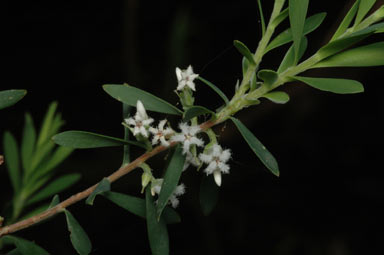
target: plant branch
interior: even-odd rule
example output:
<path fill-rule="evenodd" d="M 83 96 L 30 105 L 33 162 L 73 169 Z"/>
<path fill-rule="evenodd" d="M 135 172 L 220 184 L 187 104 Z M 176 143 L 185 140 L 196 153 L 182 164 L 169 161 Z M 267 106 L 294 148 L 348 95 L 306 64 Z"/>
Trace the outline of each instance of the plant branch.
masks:
<path fill-rule="evenodd" d="M 50 208 L 43 212 L 29 218 L 4 227 L 0 227 L 0 237 L 7 235 L 32 226 L 55 215 L 64 211 L 64 209 L 86 198 L 94 191 L 98 184 L 98 183 L 70 197 L 54 207 Z M 107 178 L 111 183 L 117 180 L 130 172 L 135 169 L 147 160 L 161 152 L 166 150 L 178 144 L 178 142 L 172 142 L 169 147 L 163 146 L 157 146 L 152 150 L 143 154 L 130 163 L 126 165 L 121 167 L 109 176 Z M 204 131 L 222 122 L 222 120 L 218 119 L 215 121 L 208 121 L 201 124 L 200 128 Z"/>

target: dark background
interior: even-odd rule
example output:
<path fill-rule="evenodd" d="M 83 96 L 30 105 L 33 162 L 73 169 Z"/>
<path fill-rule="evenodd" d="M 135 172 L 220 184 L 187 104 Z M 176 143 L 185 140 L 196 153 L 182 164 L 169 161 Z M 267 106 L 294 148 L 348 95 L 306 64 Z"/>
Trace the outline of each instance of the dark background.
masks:
<path fill-rule="evenodd" d="M 182 197 L 179 209 L 183 223 L 169 227 L 172 254 L 323 254 L 336 255 L 359 254 L 383 254 L 384 223 L 382 219 L 384 202 L 384 181 L 382 173 L 383 85 L 382 75 L 383 67 L 369 68 L 335 68 L 308 71 L 305 76 L 350 78 L 360 80 L 365 86 L 365 93 L 353 95 L 338 95 L 322 92 L 300 84 L 285 85 L 283 89 L 290 94 L 292 100 L 285 105 L 277 105 L 263 100 L 261 105 L 247 109 L 237 115 L 278 159 L 281 175 L 278 179 L 266 170 L 239 135 L 231 123 L 217 128 L 222 146 L 232 149 L 231 174 L 224 177 L 218 206 L 210 216 L 204 218 L 198 205 L 198 191 L 201 175 L 191 169 L 182 177 L 188 192 Z M 122 1 L 33 2 L 3 1 L 1 10 L 2 30 L 2 72 L 0 89 L 22 88 L 28 90 L 28 95 L 18 104 L 1 112 L 0 131 L 10 130 L 20 139 L 25 111 L 30 111 L 39 124 L 49 103 L 56 99 L 66 122 L 64 130 L 86 130 L 114 136 L 122 136 L 121 105 L 102 91 L 102 84 L 127 82 L 175 103 L 177 99 L 173 91 L 177 84 L 174 70 L 176 66 L 185 68 L 191 63 L 196 73 L 216 84 L 229 96 L 233 93 L 236 80 L 241 77 L 241 56 L 232 45 L 234 38 L 244 42 L 253 52 L 261 35 L 256 1 L 148 1 L 126 0 Z M 80 203 L 69 208 L 88 233 L 93 243 L 94 254 L 150 254 L 144 221 L 115 206 L 102 198 L 97 198 L 94 208 Z M 97 182 L 120 166 L 122 151 L 118 148 L 76 151 L 59 169 L 63 172 L 82 172 L 83 180 L 70 191 L 59 195 L 63 199 Z M 63 215 L 17 234 L 23 237 L 34 240 L 53 254 L 74 254 L 65 225 Z M 309 47 L 305 57 L 309 56 L 328 40 L 351 1 L 311 1 L 309 15 L 324 11 L 329 14 L 321 27 L 309 36 Z M 113 184 L 113 190 L 139 195 L 140 173 L 136 171 Z M 220 98 L 198 82 L 196 95 L 198 103 L 212 109 L 220 106 Z M 276 69 L 288 47 L 286 46 L 266 54 L 262 67 Z M 3 205 L 11 197 L 9 181 L 3 165 L 0 169 L 0 201 Z M 384 39 L 383 35 L 377 35 L 368 41 L 375 42 Z M 160 166 L 161 156 L 151 162 L 154 167 Z M 271 3 L 266 3 L 265 10 L 269 14 L 271 10 Z"/>

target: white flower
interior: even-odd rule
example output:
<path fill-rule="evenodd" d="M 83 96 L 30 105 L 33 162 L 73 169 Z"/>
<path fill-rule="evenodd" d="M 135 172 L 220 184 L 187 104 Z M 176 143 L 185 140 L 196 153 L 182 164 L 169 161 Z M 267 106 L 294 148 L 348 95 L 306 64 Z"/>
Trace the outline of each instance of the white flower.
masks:
<path fill-rule="evenodd" d="M 170 128 L 168 127 L 164 129 L 164 127 L 167 121 L 165 118 L 164 120 L 160 121 L 158 127 L 159 128 L 156 128 L 150 127 L 149 130 L 153 135 L 152 141 L 152 145 L 154 145 L 158 143 L 160 140 L 161 145 L 165 146 L 169 146 L 171 144 L 166 140 L 167 136 L 168 136 L 174 133 L 174 131 Z"/>
<path fill-rule="evenodd" d="M 204 171 L 207 175 L 212 174 L 214 175 L 215 182 L 219 187 L 221 184 L 221 175 L 222 173 L 227 174 L 229 173 L 229 169 L 230 169 L 229 165 L 225 163 L 231 158 L 231 153 L 229 149 L 223 150 L 221 146 L 217 144 L 215 144 L 208 150 L 207 154 L 201 153 L 199 156 L 200 160 L 208 165 Z"/>
<path fill-rule="evenodd" d="M 195 91 L 195 85 L 193 81 L 200 75 L 194 73 L 191 65 L 189 65 L 187 69 L 182 71 L 180 68 L 176 67 L 176 74 L 178 81 L 178 83 L 177 90 L 181 90 L 186 86 Z"/>
<path fill-rule="evenodd" d="M 183 154 L 187 154 L 190 150 L 190 146 L 194 144 L 198 146 L 203 146 L 204 142 L 200 139 L 196 137 L 196 134 L 200 132 L 201 130 L 202 129 L 198 126 L 189 126 L 189 125 L 185 123 L 181 123 L 180 122 L 179 127 L 181 129 L 182 133 L 172 136 L 171 141 L 176 142 L 182 142 L 183 144 Z"/>
<path fill-rule="evenodd" d="M 185 193 L 185 185 L 183 184 L 179 184 L 175 189 L 169 199 L 169 201 L 171 204 L 173 208 L 175 208 L 177 207 L 179 203 L 179 199 L 177 198 Z M 163 179 L 156 179 L 153 183 L 152 187 L 151 188 L 151 192 L 153 196 L 156 194 L 160 195 L 161 188 L 163 181 Z"/>
<path fill-rule="evenodd" d="M 155 121 L 151 118 L 149 118 L 144 107 L 144 106 L 140 100 L 138 100 L 136 106 L 137 110 L 135 115 L 132 119 L 132 117 L 125 119 L 125 123 L 131 126 L 131 130 L 135 136 L 139 134 L 143 135 L 144 137 L 148 137 L 148 133 L 147 129 L 152 122 Z"/>
<path fill-rule="evenodd" d="M 190 152 L 188 152 L 186 153 L 186 157 L 183 168 L 182 172 L 183 171 L 184 171 L 191 165 L 196 166 L 194 167 L 198 167 L 200 164 L 199 160 Z"/>

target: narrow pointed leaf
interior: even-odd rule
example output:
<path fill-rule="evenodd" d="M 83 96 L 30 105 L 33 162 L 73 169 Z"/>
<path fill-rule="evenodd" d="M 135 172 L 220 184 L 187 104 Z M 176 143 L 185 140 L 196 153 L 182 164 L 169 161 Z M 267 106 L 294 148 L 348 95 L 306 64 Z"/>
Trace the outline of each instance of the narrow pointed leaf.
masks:
<path fill-rule="evenodd" d="M 100 194 L 112 202 L 124 209 L 135 215 L 145 219 L 146 217 L 146 201 L 140 198 L 116 192 L 109 191 Z M 178 223 L 181 221 L 179 214 L 171 207 L 167 206 L 164 210 L 162 215 L 167 224 L 171 224 Z"/>
<path fill-rule="evenodd" d="M 266 53 L 275 48 L 283 45 L 292 41 L 293 37 L 291 28 L 289 28 L 281 33 L 273 39 L 266 49 L 265 52 Z M 326 13 L 318 13 L 306 19 L 302 35 L 306 35 L 310 33 L 320 26 L 326 15 Z"/>
<path fill-rule="evenodd" d="M 249 62 L 246 57 L 243 57 L 242 62 L 242 69 L 243 77 L 244 77 L 247 71 L 249 66 Z"/>
<path fill-rule="evenodd" d="M 36 136 L 36 132 L 33 121 L 31 115 L 27 113 L 25 116 L 25 122 L 24 126 L 23 133 L 21 148 L 21 152 L 22 162 L 23 168 L 26 173 L 30 173 L 31 169 L 31 158 L 33 154 L 35 148 Z"/>
<path fill-rule="evenodd" d="M 280 12 L 280 13 L 273 21 L 272 23 L 273 27 L 276 27 L 282 22 L 289 16 L 289 8 L 287 8 Z"/>
<path fill-rule="evenodd" d="M 368 45 L 341 52 L 338 54 L 325 59 L 314 66 L 314 68 L 323 67 L 350 67 L 373 66 L 380 66 L 384 65 L 384 42 L 379 42 L 372 44 Z"/>
<path fill-rule="evenodd" d="M 145 91 L 132 86 L 126 85 L 119 85 L 109 84 L 103 86 L 103 89 L 111 96 L 119 101 L 124 103 L 128 105 L 136 107 L 137 101 L 140 100 L 144 105 L 146 110 L 163 113 L 177 115 L 181 115 L 183 112 L 171 104 L 162 99 L 155 96 Z"/>
<path fill-rule="evenodd" d="M 273 102 L 279 104 L 284 104 L 288 102 L 290 98 L 288 94 L 284 92 L 280 91 L 272 91 L 274 92 L 270 92 L 264 95 L 263 96 L 263 97 L 268 99 Z"/>
<path fill-rule="evenodd" d="M 16 248 L 12 250 L 5 255 L 24 255 Z"/>
<path fill-rule="evenodd" d="M 60 203 L 60 200 L 59 195 L 56 194 L 52 199 L 52 200 L 48 208 L 49 209 L 50 209 L 56 206 Z"/>
<path fill-rule="evenodd" d="M 341 23 L 330 41 L 332 41 L 336 39 L 340 36 L 348 29 L 354 18 L 357 12 L 359 6 L 360 0 L 357 0 L 348 12 Z"/>
<path fill-rule="evenodd" d="M 174 191 L 179 182 L 180 177 L 182 172 L 185 160 L 185 156 L 182 153 L 182 149 L 180 145 L 176 146 L 176 147 L 168 166 L 166 170 L 161 189 L 159 196 L 157 207 L 157 214 L 160 219 L 160 217 L 162 212 L 165 207 L 168 203 L 170 197 Z"/>
<path fill-rule="evenodd" d="M 361 24 L 360 23 L 369 11 L 373 6 L 375 4 L 376 0 L 361 0 L 359 6 L 355 21 L 355 25 Z"/>
<path fill-rule="evenodd" d="M 301 77 L 296 76 L 291 78 L 305 83 L 310 86 L 323 91 L 331 92 L 340 94 L 344 94 L 359 93 L 364 91 L 364 87 L 363 86 L 360 82 L 353 80 L 344 79 L 324 78 Z"/>
<path fill-rule="evenodd" d="M 38 255 L 36 254 L 43 255 L 49 255 L 49 253 L 44 249 L 33 242 L 19 237 L 8 235 L 3 237 L 2 236 L 2 240 L 12 243 L 15 245 L 19 253 L 19 254 L 26 255 Z"/>
<path fill-rule="evenodd" d="M 91 205 L 93 205 L 94 200 L 96 196 L 105 192 L 110 191 L 111 187 L 111 183 L 110 182 L 107 178 L 103 178 L 103 179 L 97 186 L 94 191 L 90 194 L 86 200 L 86 204 Z"/>
<path fill-rule="evenodd" d="M 368 37 L 374 33 L 384 28 L 384 22 L 380 23 L 378 23 L 361 30 L 353 33 L 345 37 L 340 38 L 342 39 L 335 40 L 326 45 L 320 49 L 317 53 L 319 60 L 321 60 L 333 55 L 355 44 Z"/>
<path fill-rule="evenodd" d="M 212 111 L 202 106 L 193 106 L 189 108 L 188 109 L 183 115 L 184 115 L 183 120 L 185 122 L 187 122 L 193 118 L 201 115 L 208 114 L 212 116 L 214 119 L 216 116 L 216 114 Z"/>
<path fill-rule="evenodd" d="M 54 120 L 55 120 L 55 114 L 58 104 L 57 102 L 54 102 L 49 105 L 49 106 L 43 121 L 40 132 L 38 138 L 37 142 L 37 146 L 40 146 L 47 142 L 51 138 L 51 134 Z"/>
<path fill-rule="evenodd" d="M 216 86 L 212 83 L 208 81 L 200 76 L 199 75 L 198 79 L 207 85 L 219 95 L 227 105 L 229 102 L 229 100 L 225 94 Z"/>
<path fill-rule="evenodd" d="M 70 238 L 73 246 L 79 255 L 89 255 L 92 249 L 92 245 L 90 240 L 88 236 L 84 230 L 72 214 L 67 210 L 63 211 L 65 212 L 67 223 L 68 229 L 70 233 Z"/>
<path fill-rule="evenodd" d="M 27 91 L 25 90 L 3 90 L 5 91 L 0 91 L 0 110 L 13 105 L 23 98 L 26 95 Z"/>
<path fill-rule="evenodd" d="M 265 25 L 265 21 L 262 7 L 261 0 L 258 0 L 257 2 L 258 4 L 260 16 L 262 30 L 262 34 L 264 37 L 266 27 Z"/>
<path fill-rule="evenodd" d="M 309 0 L 289 0 L 289 16 L 292 34 L 293 43 L 294 49 L 295 62 L 298 62 L 295 60 L 297 60 L 299 56 L 301 40 L 303 36 L 305 22 L 308 8 Z"/>
<path fill-rule="evenodd" d="M 54 142 L 58 144 L 63 146 L 81 149 L 90 148 L 108 147 L 115 146 L 121 146 L 126 144 L 138 146 L 144 148 L 146 148 L 144 144 L 138 142 L 125 140 L 113 137 L 103 135 L 84 131 L 66 131 L 56 135 L 52 138 Z"/>
<path fill-rule="evenodd" d="M 19 159 L 19 153 L 18 146 L 16 140 L 13 135 L 9 132 L 5 132 L 4 135 L 3 141 L 5 164 L 7 167 L 8 172 L 10 180 L 15 193 L 19 191 L 21 183 L 21 178 Z"/>
<path fill-rule="evenodd" d="M 199 198 L 202 211 L 205 216 L 207 216 L 212 212 L 216 205 L 218 201 L 219 195 L 219 189 L 218 185 L 214 182 L 213 176 L 208 176 L 204 175 L 201 182 L 200 189 Z"/>
<path fill-rule="evenodd" d="M 274 157 L 266 148 L 254 135 L 241 121 L 235 118 L 231 117 L 231 119 L 234 123 L 245 140 L 253 151 L 262 162 L 274 175 L 279 176 L 279 171 L 278 164 L 275 158 Z"/>
<path fill-rule="evenodd" d="M 278 79 L 278 75 L 275 71 L 271 70 L 260 70 L 257 75 L 260 79 L 264 81 L 264 83 L 268 85 L 272 85 Z"/>
<path fill-rule="evenodd" d="M 146 210 L 147 228 L 150 245 L 151 250 L 153 255 L 169 255 L 169 240 L 167 228 L 165 221 L 162 216 L 158 221 L 158 219 L 156 207 L 151 194 L 150 187 L 146 187 Z"/>
<path fill-rule="evenodd" d="M 290 67 L 296 65 L 295 60 L 294 49 L 293 45 L 292 45 L 287 52 L 277 71 L 277 73 L 281 73 L 283 72 Z M 297 60 L 299 61 L 302 57 L 304 54 L 308 44 L 308 41 L 306 37 L 304 36 L 301 42 L 300 46 L 300 50 L 299 55 Z"/>
<path fill-rule="evenodd" d="M 33 179 L 37 179 L 41 177 L 41 176 L 45 176 L 50 173 L 61 163 L 72 153 L 74 149 L 68 147 L 60 146 L 51 154 L 49 158 L 40 163 L 38 167 L 33 170 L 32 177 Z"/>
<path fill-rule="evenodd" d="M 77 182 L 78 182 L 82 175 L 75 173 L 74 174 L 70 174 L 64 175 L 55 179 L 30 198 L 28 201 L 28 205 L 38 202 L 50 197 L 55 194 L 59 193 L 75 184 Z"/>
<path fill-rule="evenodd" d="M 245 44 L 237 40 L 234 40 L 234 45 L 238 50 L 252 65 L 256 65 L 255 61 L 254 60 L 253 55 Z"/>

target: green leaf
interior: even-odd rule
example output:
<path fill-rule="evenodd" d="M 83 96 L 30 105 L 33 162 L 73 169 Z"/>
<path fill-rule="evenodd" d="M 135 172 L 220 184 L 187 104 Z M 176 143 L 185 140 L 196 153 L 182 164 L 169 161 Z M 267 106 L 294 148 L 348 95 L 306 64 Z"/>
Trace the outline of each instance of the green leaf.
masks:
<path fill-rule="evenodd" d="M 257 75 L 260 79 L 264 81 L 264 83 L 270 86 L 271 85 L 278 79 L 278 75 L 275 71 L 271 70 L 260 70 Z"/>
<path fill-rule="evenodd" d="M 96 196 L 105 192 L 110 191 L 111 187 L 111 183 L 110 182 L 107 178 L 103 178 L 103 179 L 97 186 L 94 191 L 90 194 L 86 200 L 86 204 L 91 205 L 93 205 L 94 200 Z"/>
<path fill-rule="evenodd" d="M 289 8 L 287 8 L 280 12 L 280 13 L 272 22 L 272 26 L 275 27 L 276 27 L 282 22 L 289 16 Z"/>
<path fill-rule="evenodd" d="M 156 207 L 152 196 L 150 187 L 146 187 L 146 210 L 147 228 L 150 245 L 151 250 L 153 255 L 169 255 L 169 240 L 167 228 L 165 221 L 162 217 L 158 220 Z"/>
<path fill-rule="evenodd" d="M 50 209 L 56 206 L 60 203 L 59 195 L 56 194 L 52 199 L 52 200 L 48 208 L 49 209 Z"/>
<path fill-rule="evenodd" d="M 296 76 L 291 78 L 305 83 L 310 86 L 320 90 L 325 91 L 341 94 L 345 94 L 358 93 L 365 91 L 363 86 L 359 81 L 343 79 L 325 78 L 300 77 Z"/>
<path fill-rule="evenodd" d="M 204 175 L 201 182 L 200 189 L 199 198 L 202 211 L 205 216 L 207 216 L 212 212 L 218 201 L 219 193 L 219 187 L 214 181 L 213 177 Z"/>
<path fill-rule="evenodd" d="M 207 85 L 219 95 L 227 105 L 229 102 L 229 100 L 223 92 L 216 86 L 212 83 L 206 80 L 200 76 L 199 75 L 198 79 Z"/>
<path fill-rule="evenodd" d="M 363 19 L 369 11 L 373 6 L 375 4 L 376 0 L 362 0 L 361 2 L 360 0 L 359 8 L 356 17 L 355 21 L 354 26 L 357 26 Z"/>
<path fill-rule="evenodd" d="M 34 171 L 33 176 L 34 178 L 39 177 L 45 175 L 53 170 L 61 163 L 73 152 L 73 148 L 65 147 L 58 147 L 50 157 L 40 164 L 38 168 Z"/>
<path fill-rule="evenodd" d="M 113 137 L 103 135 L 84 131 L 66 131 L 56 135 L 52 138 L 54 142 L 58 144 L 63 146 L 81 149 L 90 148 L 108 147 L 115 146 L 121 146 L 126 144 L 138 146 L 144 148 L 146 148 L 144 144 L 138 142 L 125 140 Z"/>
<path fill-rule="evenodd" d="M 162 212 L 165 207 L 168 203 L 170 197 L 174 191 L 179 182 L 180 177 L 182 172 L 185 160 L 185 157 L 182 153 L 182 149 L 180 145 L 177 145 L 175 149 L 171 159 L 165 173 L 158 200 L 157 208 L 157 212 L 159 219 Z"/>
<path fill-rule="evenodd" d="M 128 195 L 120 193 L 108 191 L 100 194 L 112 202 L 124 209 L 142 218 L 146 219 L 146 201 L 143 199 Z M 181 221 L 179 214 L 171 207 L 167 206 L 164 210 L 162 216 L 167 224 L 171 224 L 178 223 Z"/>
<path fill-rule="evenodd" d="M 44 118 L 43 122 L 39 135 L 37 143 L 37 146 L 40 146 L 50 140 L 50 138 L 52 130 L 52 126 L 55 119 L 55 113 L 58 105 L 57 102 L 52 102 L 49 106 L 46 114 Z"/>
<path fill-rule="evenodd" d="M 243 77 L 244 77 L 248 69 L 249 65 L 249 60 L 248 62 L 247 58 L 243 57 L 242 60 L 242 69 Z"/>
<path fill-rule="evenodd" d="M 7 167 L 9 176 L 11 181 L 11 183 L 15 193 L 16 193 L 20 190 L 21 180 L 20 176 L 21 176 L 20 170 L 19 159 L 19 155 L 18 146 L 16 141 L 13 135 L 9 132 L 5 132 L 3 140 L 4 153 L 5 163 Z"/>
<path fill-rule="evenodd" d="M 23 133 L 21 148 L 21 152 L 22 162 L 23 168 L 26 174 L 30 173 L 32 169 L 31 170 L 31 165 L 33 153 L 35 148 L 36 137 L 36 133 L 34 125 L 33 120 L 30 114 L 27 113 L 25 116 L 25 122 L 24 126 Z"/>
<path fill-rule="evenodd" d="M 264 36 L 266 27 L 265 25 L 265 21 L 263 12 L 262 5 L 260 0 L 257 1 L 258 4 L 260 16 L 261 22 L 262 31 L 262 35 Z"/>
<path fill-rule="evenodd" d="M 132 86 L 126 84 L 120 85 L 107 84 L 102 87 L 109 95 L 118 100 L 128 105 L 136 107 L 137 101 L 140 100 L 144 105 L 146 110 L 163 113 L 177 115 L 181 115 L 183 112 L 171 104 L 162 99 L 155 96 L 145 91 Z"/>
<path fill-rule="evenodd" d="M 293 45 L 292 45 L 287 52 L 277 71 L 279 74 L 283 72 L 289 68 L 290 67 L 296 65 L 295 60 L 294 49 Z M 299 61 L 302 57 L 304 54 L 308 44 L 308 41 L 306 37 L 304 36 L 301 42 L 300 46 L 300 50 L 299 55 L 297 60 Z"/>
<path fill-rule="evenodd" d="M 280 91 L 272 91 L 274 92 L 270 92 L 262 96 L 262 97 L 266 98 L 275 103 L 280 104 L 284 104 L 288 102 L 290 98 L 288 94 L 284 92 Z"/>
<path fill-rule="evenodd" d="M 16 248 L 12 250 L 5 255 L 24 255 Z"/>
<path fill-rule="evenodd" d="M 26 95 L 27 91 L 25 90 L 3 90 L 5 91 L 0 91 L 0 110 L 13 105 L 23 98 Z"/>
<path fill-rule="evenodd" d="M 213 118 L 216 118 L 216 114 L 212 111 L 202 106 L 191 106 L 189 109 L 184 112 L 183 121 L 186 122 L 187 122 L 193 118 L 198 116 L 206 114 L 210 114 Z"/>
<path fill-rule="evenodd" d="M 234 123 L 245 140 L 253 151 L 267 168 L 271 171 L 274 175 L 279 176 L 279 171 L 278 164 L 275 158 L 274 157 L 266 148 L 252 133 L 241 121 L 235 118 L 231 117 L 231 119 Z"/>
<path fill-rule="evenodd" d="M 384 42 L 379 42 L 372 44 L 368 45 L 341 52 L 338 54 L 325 59 L 313 66 L 313 68 L 324 67 L 341 67 L 345 66 L 350 67 L 373 66 L 380 66 L 384 65 Z"/>
<path fill-rule="evenodd" d="M 14 244 L 19 252 L 19 254 L 26 255 L 49 255 L 49 253 L 44 249 L 33 242 L 19 237 L 8 235 L 0 238 L 6 242 L 9 242 Z"/>
<path fill-rule="evenodd" d="M 81 255 L 85 255 L 90 254 L 90 253 L 92 249 L 92 245 L 90 240 L 87 234 L 74 217 L 68 210 L 63 211 L 65 212 L 67 223 L 68 229 L 70 233 L 70 238 L 73 246 L 77 252 L 77 253 Z"/>
<path fill-rule="evenodd" d="M 81 174 L 73 173 L 75 174 L 70 174 L 64 175 L 55 179 L 34 195 L 28 200 L 28 205 L 41 201 L 68 188 L 73 185 L 81 178 Z"/>
<path fill-rule="evenodd" d="M 237 40 L 234 40 L 234 45 L 238 50 L 252 65 L 256 65 L 256 62 L 254 61 L 254 57 L 253 55 L 245 44 Z"/>
<path fill-rule="evenodd" d="M 273 39 L 266 49 L 265 52 L 266 53 L 275 48 L 283 45 L 292 41 L 293 40 L 293 36 L 291 28 L 289 28 L 281 33 Z M 306 19 L 302 35 L 306 35 L 310 33 L 320 26 L 326 15 L 326 13 L 318 13 Z"/>
<path fill-rule="evenodd" d="M 374 32 L 371 29 L 367 30 L 358 32 L 360 33 L 355 33 L 350 35 L 346 37 L 342 37 L 341 39 L 335 40 L 326 45 L 318 50 L 317 55 L 319 59 L 320 60 L 324 59 L 337 53 L 364 39 Z"/>
<path fill-rule="evenodd" d="M 330 41 L 332 41 L 338 38 L 339 37 L 347 30 L 356 14 L 359 6 L 360 0 L 357 0 L 348 12 L 341 23 Z"/>
<path fill-rule="evenodd" d="M 308 8 L 309 0 L 289 0 L 289 16 L 292 34 L 294 50 L 294 56 L 295 62 L 296 64 L 299 56 L 301 40 L 303 36 L 305 20 L 306 18 Z"/>

